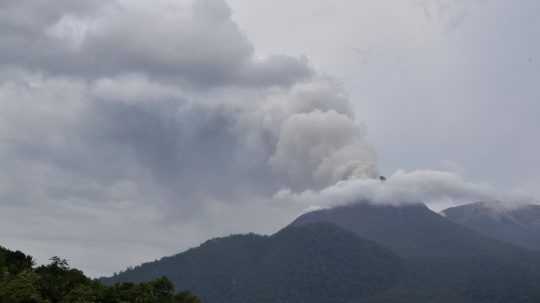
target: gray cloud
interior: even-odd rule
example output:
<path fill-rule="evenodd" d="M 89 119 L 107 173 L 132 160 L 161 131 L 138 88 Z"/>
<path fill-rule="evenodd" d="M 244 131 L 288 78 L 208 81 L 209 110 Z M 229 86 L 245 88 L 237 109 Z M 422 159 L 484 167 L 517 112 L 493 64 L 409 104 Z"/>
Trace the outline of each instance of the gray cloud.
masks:
<path fill-rule="evenodd" d="M 23 249 L 28 247 L 42 262 L 52 254 L 70 255 L 76 265 L 95 274 L 104 274 L 147 259 L 174 252 L 212 236 L 244 231 L 247 225 L 254 231 L 269 232 L 290 220 L 299 210 L 296 205 L 286 206 L 273 203 L 272 196 L 283 187 L 299 191 L 328 186 L 343 178 L 375 175 L 376 167 L 374 154 L 365 140 L 364 126 L 356 121 L 347 97 L 336 82 L 313 71 L 306 59 L 282 55 L 256 56 L 250 43 L 232 20 L 229 7 L 220 0 L 177 1 L 161 0 L 152 2 L 119 0 L 111 2 L 68 2 L 44 8 L 42 1 L 3 2 L 3 13 L 16 17 L 2 18 L 1 32 L 9 39 L 0 42 L 0 158 L 3 168 L 0 173 L 1 237 L 10 245 Z M 17 212 L 25 212 L 24 223 L 14 219 Z M 21 17 L 34 15 L 35 19 L 27 22 Z M 20 223 L 30 227 L 19 230 Z M 260 219 L 272 213 L 272 218 Z"/>
<path fill-rule="evenodd" d="M 2 24 L 0 32 L 4 38 L 0 48 L 0 64 L 22 66 L 26 68 L 64 75 L 72 75 L 80 77 L 113 76 L 124 73 L 145 73 L 151 76 L 205 88 L 230 84 L 254 86 L 289 85 L 312 76 L 312 71 L 305 60 L 282 55 L 256 58 L 251 44 L 232 20 L 229 7 L 221 0 L 180 1 L 160 0 L 150 6 L 144 1 L 72 1 L 51 4 L 40 1 L 25 1 L 16 4 L 10 0 L 2 5 Z"/>

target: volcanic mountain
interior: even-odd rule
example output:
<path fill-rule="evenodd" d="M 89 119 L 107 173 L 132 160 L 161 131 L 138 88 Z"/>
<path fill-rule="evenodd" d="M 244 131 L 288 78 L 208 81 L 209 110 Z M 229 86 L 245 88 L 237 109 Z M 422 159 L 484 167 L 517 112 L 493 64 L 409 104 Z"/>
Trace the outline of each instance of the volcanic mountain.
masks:
<path fill-rule="evenodd" d="M 478 255 L 489 255 L 513 252 L 513 247 L 488 239 L 469 229 L 455 223 L 432 211 L 423 204 L 415 204 L 395 206 L 389 205 L 375 205 L 363 202 L 329 209 L 319 210 L 302 215 L 293 222 L 291 226 L 298 226 L 309 223 L 320 222 L 331 223 L 353 232 L 363 238 L 371 240 L 390 248 L 403 257 L 452 257 Z"/>
<path fill-rule="evenodd" d="M 139 282 L 165 275 L 181 290 L 190 289 L 208 303 L 263 303 L 267 302 L 296 303 L 345 303 L 412 302 L 485 303 L 500 302 L 527 303 L 540 302 L 540 254 L 484 236 L 473 230 L 455 223 L 421 204 L 410 204 L 398 206 L 376 205 L 365 202 L 329 209 L 319 210 L 302 215 L 281 231 L 271 236 L 247 235 L 233 236 L 211 240 L 194 249 L 131 269 L 102 281 L 109 283 L 118 282 Z"/>

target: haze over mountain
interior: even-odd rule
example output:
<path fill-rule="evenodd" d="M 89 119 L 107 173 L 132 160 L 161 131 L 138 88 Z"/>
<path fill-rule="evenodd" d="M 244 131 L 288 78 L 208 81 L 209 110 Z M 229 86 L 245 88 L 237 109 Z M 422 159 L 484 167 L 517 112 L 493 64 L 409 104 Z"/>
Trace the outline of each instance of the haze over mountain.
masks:
<path fill-rule="evenodd" d="M 540 205 L 526 205 L 510 206 L 500 202 L 479 202 L 445 209 L 442 213 L 445 217 L 454 222 L 467 227 L 491 238 L 496 239 L 531 249 L 540 250 Z"/>

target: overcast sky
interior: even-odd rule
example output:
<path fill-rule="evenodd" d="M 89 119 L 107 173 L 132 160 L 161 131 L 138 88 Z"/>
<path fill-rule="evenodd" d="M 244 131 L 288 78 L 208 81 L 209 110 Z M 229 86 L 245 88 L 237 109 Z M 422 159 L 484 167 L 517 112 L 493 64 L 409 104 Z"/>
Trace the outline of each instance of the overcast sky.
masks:
<path fill-rule="evenodd" d="M 26 251 L 42 262 L 55 255 L 63 256 L 92 276 L 107 275 L 129 266 L 182 251 L 209 238 L 241 232 L 272 233 L 308 208 L 323 207 L 365 199 L 391 204 L 425 202 L 433 207 L 492 199 L 535 202 L 540 193 L 540 143 L 538 139 L 540 108 L 540 1 L 473 0 L 293 0 L 109 0 L 79 1 L 3 0 L 0 7 L 0 245 Z M 390 177 L 384 188 L 374 178 L 382 173 Z"/>
<path fill-rule="evenodd" d="M 279 52 L 308 55 L 312 63 L 342 82 L 360 119 L 369 127 L 369 139 L 377 148 L 382 172 L 390 173 L 397 168 L 409 169 L 443 167 L 451 163 L 474 178 L 507 187 L 529 186 L 530 190 L 538 190 L 540 159 L 540 144 L 536 134 L 540 129 L 540 87 L 538 83 L 540 72 L 540 26 L 538 1 L 469 0 L 341 1 L 316 0 L 312 1 L 260 1 L 230 0 L 234 12 L 233 17 L 245 31 L 261 53 Z"/>

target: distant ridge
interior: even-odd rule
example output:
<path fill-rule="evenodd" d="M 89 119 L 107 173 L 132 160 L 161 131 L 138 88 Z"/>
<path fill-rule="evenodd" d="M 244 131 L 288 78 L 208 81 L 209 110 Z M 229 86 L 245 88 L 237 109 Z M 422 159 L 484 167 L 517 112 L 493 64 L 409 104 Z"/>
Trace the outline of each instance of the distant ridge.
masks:
<path fill-rule="evenodd" d="M 442 212 L 446 218 L 456 223 L 467 227 L 485 236 L 502 241 L 530 249 L 536 250 L 540 250 L 540 205 L 527 205 L 512 207 L 507 206 L 499 202 L 480 202 L 461 206 L 449 208 Z"/>

